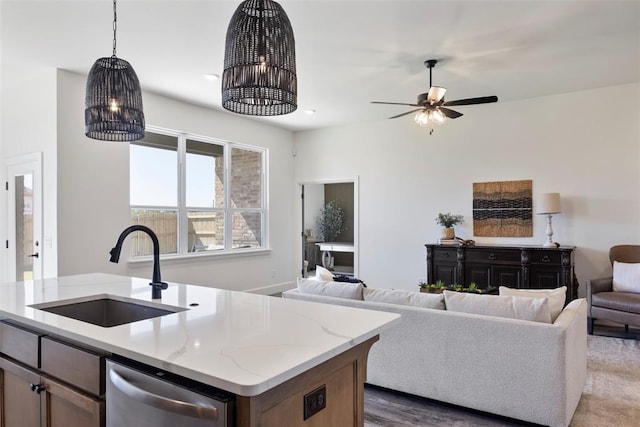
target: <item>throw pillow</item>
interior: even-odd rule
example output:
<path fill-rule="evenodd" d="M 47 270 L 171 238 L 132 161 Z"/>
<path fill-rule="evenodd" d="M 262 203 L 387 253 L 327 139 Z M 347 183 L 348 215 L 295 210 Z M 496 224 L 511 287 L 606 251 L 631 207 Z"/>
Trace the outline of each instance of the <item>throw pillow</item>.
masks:
<path fill-rule="evenodd" d="M 625 292 L 640 293 L 640 263 L 625 263 L 614 261 L 613 268 L 613 291 Z"/>
<path fill-rule="evenodd" d="M 447 291 L 445 289 L 444 294 L 446 309 L 452 311 L 491 316 L 533 321 L 545 323 L 551 323 L 551 317 L 547 298 L 536 298 L 512 296 L 504 296 L 482 295 L 467 293 Z"/>
<path fill-rule="evenodd" d="M 363 286 L 359 283 L 343 283 L 327 281 L 321 281 L 314 279 L 306 279 L 298 278 L 297 283 L 298 290 L 302 293 L 311 294 L 330 296 L 334 297 L 351 299 L 362 300 L 363 298 Z"/>
<path fill-rule="evenodd" d="M 380 302 L 393 304 L 419 307 L 444 310 L 444 298 L 442 294 L 432 294 L 399 290 L 367 288 L 363 290 L 363 299 L 366 301 Z"/>
<path fill-rule="evenodd" d="M 316 280 L 325 281 L 332 281 L 333 279 L 333 273 L 327 269 L 321 266 L 317 265 L 316 268 L 316 273 L 315 278 Z"/>
<path fill-rule="evenodd" d="M 564 307 L 566 298 L 566 285 L 559 288 L 551 289 L 516 289 L 503 286 L 499 286 L 499 295 L 504 296 L 517 296 L 535 298 L 541 298 L 546 297 L 548 301 L 551 318 L 551 322 L 554 322 Z"/>

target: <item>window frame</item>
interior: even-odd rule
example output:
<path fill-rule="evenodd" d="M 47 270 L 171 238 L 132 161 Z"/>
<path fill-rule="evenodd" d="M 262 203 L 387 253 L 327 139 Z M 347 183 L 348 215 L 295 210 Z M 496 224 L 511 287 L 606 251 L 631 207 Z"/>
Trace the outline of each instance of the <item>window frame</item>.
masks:
<path fill-rule="evenodd" d="M 192 258 L 214 256 L 224 256 L 256 253 L 269 251 L 269 234 L 268 226 L 269 222 L 268 195 L 268 148 L 224 140 L 196 134 L 147 125 L 145 131 L 177 138 L 176 160 L 177 164 L 177 206 L 158 206 L 136 205 L 129 203 L 130 216 L 133 210 L 154 210 L 177 211 L 177 252 L 160 254 L 161 259 Z M 224 203 L 223 207 L 191 207 L 186 205 L 187 187 L 187 158 L 187 140 L 219 145 L 223 150 L 223 192 Z M 260 208 L 235 208 L 231 207 L 232 163 L 231 153 L 233 148 L 260 153 Z M 189 251 L 188 212 L 220 212 L 224 217 L 224 246 L 222 250 Z M 260 214 L 260 246 L 249 248 L 233 248 L 233 215 L 239 212 L 256 212 Z M 129 255 L 129 262 L 142 262 L 152 259 L 152 255 Z"/>

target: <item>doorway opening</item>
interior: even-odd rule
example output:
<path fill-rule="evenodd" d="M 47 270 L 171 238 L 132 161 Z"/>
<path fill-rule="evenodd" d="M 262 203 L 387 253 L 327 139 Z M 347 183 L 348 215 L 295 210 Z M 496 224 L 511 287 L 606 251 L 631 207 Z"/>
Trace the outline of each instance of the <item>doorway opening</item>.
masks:
<path fill-rule="evenodd" d="M 301 184 L 302 206 L 302 277 L 315 276 L 317 266 L 322 266 L 336 275 L 347 275 L 357 277 L 358 271 L 358 194 L 357 179 L 326 182 L 314 182 Z M 326 241 L 318 225 L 318 219 L 322 210 L 329 202 L 333 202 L 339 207 L 342 214 L 343 229 L 330 241 Z"/>

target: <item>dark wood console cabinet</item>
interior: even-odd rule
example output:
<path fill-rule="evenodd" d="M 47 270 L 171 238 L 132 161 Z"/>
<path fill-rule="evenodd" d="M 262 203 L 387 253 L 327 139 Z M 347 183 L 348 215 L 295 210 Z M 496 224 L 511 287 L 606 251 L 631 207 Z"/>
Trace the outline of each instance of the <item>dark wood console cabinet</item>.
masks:
<path fill-rule="evenodd" d="M 427 281 L 432 284 L 440 280 L 446 284 L 461 284 L 466 287 L 473 282 L 480 288 L 504 286 L 527 289 L 546 289 L 567 286 L 567 302 L 577 298 L 578 284 L 574 277 L 574 246 L 562 246 L 558 248 L 547 248 L 536 246 L 515 246 L 493 245 L 457 246 L 433 244 L 426 244 L 427 254 Z"/>

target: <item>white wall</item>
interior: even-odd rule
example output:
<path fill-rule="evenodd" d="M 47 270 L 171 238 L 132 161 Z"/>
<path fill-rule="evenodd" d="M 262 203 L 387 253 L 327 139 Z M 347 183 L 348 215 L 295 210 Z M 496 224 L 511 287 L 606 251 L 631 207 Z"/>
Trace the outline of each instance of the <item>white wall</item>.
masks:
<path fill-rule="evenodd" d="M 129 144 L 110 143 L 92 140 L 84 136 L 84 96 L 86 77 L 64 71 L 58 71 L 58 127 L 57 140 L 58 162 L 58 200 L 59 274 L 64 275 L 98 271 L 151 278 L 151 262 L 131 264 L 127 262 L 128 246 L 123 247 L 123 256 L 119 264 L 108 263 L 108 251 L 113 247 L 120 232 L 129 225 Z M 293 258 L 293 199 L 291 190 L 293 183 L 293 136 L 290 132 L 233 115 L 214 111 L 145 92 L 143 96 L 146 124 L 242 143 L 269 148 L 269 218 L 271 251 L 266 254 L 234 257 L 218 256 L 185 260 L 167 260 L 161 262 L 163 280 L 199 284 L 237 290 L 264 288 L 274 291 L 289 285 L 295 276 Z"/>
<path fill-rule="evenodd" d="M 6 181 L 6 162 L 9 158 L 37 152 L 42 152 L 43 208 L 43 244 L 41 248 L 43 277 L 53 277 L 57 275 L 56 228 L 56 149 L 56 70 L 50 67 L 43 66 L 13 47 L 10 42 L 13 37 L 20 37 L 14 32 L 16 25 L 11 26 L 3 14 L 0 23 L 1 54 L 0 69 L 1 82 L 0 89 L 0 105 L 2 127 L 0 133 L 1 182 Z M 7 215 L 6 192 L 2 194 L 0 205 L 0 241 L 8 240 L 7 229 Z M 15 279 L 6 277 L 7 265 L 7 254 L 3 248 L 0 258 L 0 279 L 5 280 Z"/>
<path fill-rule="evenodd" d="M 541 244 L 546 240 L 544 216 L 534 216 L 534 236 L 530 238 L 474 238 L 472 223 L 472 183 L 479 182 L 532 179 L 533 183 L 534 211 L 537 193 L 560 192 L 562 200 L 563 213 L 554 216 L 554 240 L 562 244 L 576 246 L 576 273 L 581 285 L 580 294 L 584 295 L 584 280 L 611 273 L 607 253 L 610 246 L 623 243 L 640 244 L 640 100 L 638 83 L 600 89 L 506 103 L 459 107 L 464 116 L 436 128 L 433 135 L 413 122 L 411 116 L 329 129 L 296 133 L 295 181 L 305 182 L 349 175 L 360 176 L 360 276 L 369 286 L 416 290 L 416 279 L 426 277 L 425 243 L 437 241 L 440 229 L 434 220 L 438 213 L 450 211 L 465 216 L 465 224 L 456 227 L 456 235 L 486 243 Z M 381 106 L 381 118 L 402 111 Z M 615 100 L 615 109 L 610 109 L 602 104 L 602 99 Z"/>

